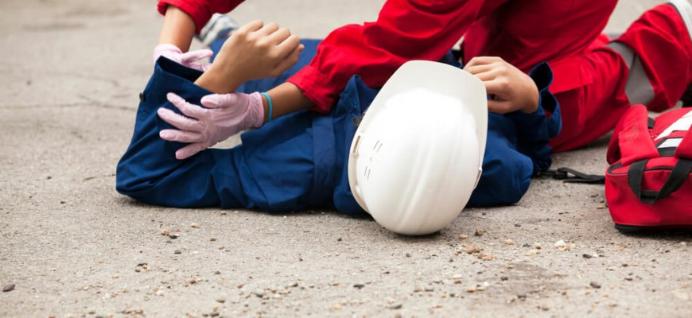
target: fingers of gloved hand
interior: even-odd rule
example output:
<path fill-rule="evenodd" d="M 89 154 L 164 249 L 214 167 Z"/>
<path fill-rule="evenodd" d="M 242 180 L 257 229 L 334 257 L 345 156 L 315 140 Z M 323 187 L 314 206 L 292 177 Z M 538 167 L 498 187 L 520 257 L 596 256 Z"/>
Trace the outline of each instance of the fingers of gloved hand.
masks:
<path fill-rule="evenodd" d="M 196 154 L 201 151 L 205 150 L 208 146 L 206 143 L 193 143 L 191 144 L 186 146 L 176 151 L 176 158 L 179 160 L 183 160 L 188 158 Z"/>
<path fill-rule="evenodd" d="M 203 131 L 199 122 L 195 120 L 177 114 L 171 110 L 164 108 L 159 108 L 157 111 L 158 116 L 167 123 L 181 130 L 197 132 Z"/>
<path fill-rule="evenodd" d="M 164 129 L 159 132 L 160 137 L 165 140 L 175 142 L 188 143 L 192 143 L 201 142 L 203 138 L 201 134 L 196 132 L 184 131 L 172 129 Z"/>
<path fill-rule="evenodd" d="M 201 100 L 202 105 L 208 108 L 222 108 L 236 106 L 240 101 L 240 95 L 233 93 L 227 94 L 212 94 L 204 96 Z"/>
<path fill-rule="evenodd" d="M 172 44 L 159 44 L 154 48 L 153 57 L 154 63 L 159 57 L 164 56 L 174 61 L 179 62 L 182 51 L 176 46 Z"/>
<path fill-rule="evenodd" d="M 185 65 L 196 66 L 203 66 L 209 63 L 209 60 L 213 54 L 212 50 L 206 49 L 198 50 L 188 52 L 181 55 L 181 63 Z"/>
<path fill-rule="evenodd" d="M 304 44 L 300 44 L 299 46 L 295 48 L 293 52 L 287 57 L 280 62 L 276 67 L 274 71 L 275 75 L 277 76 L 281 74 L 287 70 L 297 62 L 304 48 Z"/>
<path fill-rule="evenodd" d="M 200 119 L 204 118 L 207 114 L 208 110 L 196 105 L 189 103 L 179 96 L 173 93 L 167 93 L 167 99 L 186 116 L 191 117 L 195 119 Z"/>

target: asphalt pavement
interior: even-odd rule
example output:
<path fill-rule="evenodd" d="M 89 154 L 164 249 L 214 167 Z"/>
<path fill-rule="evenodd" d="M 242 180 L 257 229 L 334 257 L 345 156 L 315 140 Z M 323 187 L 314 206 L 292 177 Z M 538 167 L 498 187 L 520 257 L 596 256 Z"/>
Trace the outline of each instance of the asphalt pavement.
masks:
<path fill-rule="evenodd" d="M 343 217 L 332 211 L 314 211 L 285 215 L 270 215 L 260 212 L 214 209 L 173 209 L 142 205 L 114 192 L 114 166 L 129 142 L 139 95 L 152 70 L 151 55 L 161 22 L 151 1 L 2 0 L 0 4 L 0 243 L 0 317 L 77 317 L 140 316 L 160 317 L 267 316 L 373 316 L 396 317 L 424 316 L 519 317 L 525 316 L 692 317 L 691 235 L 675 232 L 627 237 L 614 229 L 605 204 L 602 186 L 569 184 L 553 180 L 535 180 L 526 196 L 515 206 L 465 210 L 451 226 L 437 235 L 419 238 L 402 237 L 384 230 L 373 221 Z M 357 23 L 375 18 L 382 1 L 366 0 L 330 1 L 302 0 L 280 1 L 254 0 L 242 5 L 232 15 L 242 23 L 257 18 L 285 25 L 303 37 L 324 37 L 331 29 L 346 23 Z M 606 168 L 604 139 L 587 148 L 555 156 L 555 166 L 567 166 L 598 174 Z M 611 32 L 622 32 L 638 15 L 658 1 L 622 1 L 607 29 Z"/>

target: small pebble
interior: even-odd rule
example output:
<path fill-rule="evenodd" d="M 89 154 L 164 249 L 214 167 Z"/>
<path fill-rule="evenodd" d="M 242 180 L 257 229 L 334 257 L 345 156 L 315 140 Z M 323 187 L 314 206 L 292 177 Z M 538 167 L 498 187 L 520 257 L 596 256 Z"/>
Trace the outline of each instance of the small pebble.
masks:
<path fill-rule="evenodd" d="M 218 298 L 217 297 L 216 302 L 221 303 L 225 303 L 225 299 L 223 298 Z"/>
<path fill-rule="evenodd" d="M 468 254 L 473 254 L 480 253 L 482 250 L 482 248 L 472 244 L 463 244 L 462 247 L 463 251 L 467 253 Z"/>
<path fill-rule="evenodd" d="M 176 250 L 175 249 L 174 254 L 181 254 L 181 251 L 180 250 Z"/>
<path fill-rule="evenodd" d="M 169 229 L 162 229 L 160 232 L 161 235 L 166 236 L 172 239 L 175 239 L 179 237 L 180 235 L 179 233 L 175 232 L 173 232 Z"/>
<path fill-rule="evenodd" d="M 492 255 L 487 253 L 480 253 L 476 256 L 480 259 L 484 261 L 490 261 L 495 259 L 496 258 Z"/>
<path fill-rule="evenodd" d="M 354 284 L 353 287 L 357 289 L 361 289 L 365 287 L 365 285 L 363 284 L 357 283 L 359 284 Z"/>
<path fill-rule="evenodd" d="M 135 268 L 135 272 L 143 272 L 148 271 L 149 267 L 147 263 L 138 263 Z"/>
<path fill-rule="evenodd" d="M 6 284 L 8 285 L 4 285 L 2 289 L 3 292 L 9 292 L 15 289 L 15 284 Z"/>
<path fill-rule="evenodd" d="M 191 223 L 190 226 L 193 228 L 198 228 L 200 227 L 199 224 L 195 223 Z"/>
<path fill-rule="evenodd" d="M 397 310 L 402 308 L 403 306 L 403 304 L 399 303 L 400 304 L 395 304 L 388 307 L 389 309 L 393 310 Z"/>
<path fill-rule="evenodd" d="M 601 288 L 601 284 L 598 283 L 594 281 L 592 281 L 591 283 L 590 281 L 590 286 L 595 289 L 599 289 Z"/>

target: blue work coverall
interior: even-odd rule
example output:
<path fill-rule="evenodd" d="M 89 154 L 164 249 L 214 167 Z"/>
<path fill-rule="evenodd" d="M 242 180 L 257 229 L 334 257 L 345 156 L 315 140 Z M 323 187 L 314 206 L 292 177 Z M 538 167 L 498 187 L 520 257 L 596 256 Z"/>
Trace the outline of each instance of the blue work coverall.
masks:
<path fill-rule="evenodd" d="M 156 62 L 153 74 L 140 97 L 132 141 L 117 166 L 116 191 L 145 203 L 175 207 L 215 207 L 259 210 L 269 212 L 283 212 L 313 209 L 332 209 L 353 216 L 366 215 L 353 197 L 348 184 L 347 163 L 350 145 L 359 121 L 379 90 L 368 87 L 357 75 L 350 80 L 329 114 L 321 114 L 310 111 L 302 111 L 280 117 L 257 129 L 245 132 L 241 136 L 242 144 L 231 149 L 207 149 L 186 160 L 177 160 L 174 153 L 185 144 L 161 140 L 159 130 L 173 128 L 157 116 L 156 110 L 161 107 L 180 113 L 166 98 L 167 92 L 174 92 L 191 103 L 200 105 L 200 99 L 211 92 L 193 84 L 202 72 L 184 67 L 165 58 L 161 58 Z M 520 112 L 504 115 L 490 113 L 482 177 L 469 202 L 470 206 L 492 206 L 516 203 L 528 189 L 532 175 L 551 166 L 551 150 L 547 142 L 558 133 L 561 125 L 558 102 L 547 89 L 553 76 L 547 64 L 540 64 L 529 73 L 539 88 L 539 106 L 536 112 L 529 114 Z M 318 40 L 304 40 L 305 49 L 298 63 L 279 77 L 247 82 L 238 91 L 243 92 L 265 91 L 279 84 L 309 62 L 316 52 Z M 451 53 L 441 61 L 459 66 Z"/>

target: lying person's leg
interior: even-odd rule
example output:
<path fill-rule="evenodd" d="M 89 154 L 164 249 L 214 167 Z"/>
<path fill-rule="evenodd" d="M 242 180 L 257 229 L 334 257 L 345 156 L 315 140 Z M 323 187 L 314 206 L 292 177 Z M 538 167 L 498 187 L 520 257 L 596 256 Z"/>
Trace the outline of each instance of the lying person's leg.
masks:
<path fill-rule="evenodd" d="M 201 73 L 181 66 L 169 60 L 161 58 L 156 64 L 154 72 L 140 98 L 133 136 L 130 145 L 117 166 L 116 179 L 116 189 L 121 193 L 146 203 L 168 206 L 183 207 L 208 206 L 250 207 L 251 205 L 243 190 L 243 186 L 237 174 L 239 161 L 232 151 L 224 151 L 214 150 L 205 152 L 187 161 L 176 160 L 175 151 L 182 145 L 162 140 L 159 135 L 160 130 L 168 126 L 159 118 L 156 111 L 161 107 L 173 108 L 166 98 L 167 92 L 173 92 L 193 102 L 199 102 L 200 97 L 210 93 L 192 83 Z M 238 189 L 237 194 L 228 196 L 222 201 L 220 195 L 224 188 Z M 215 171 L 230 176 L 226 178 L 213 178 Z M 217 180 L 225 182 L 217 187 Z"/>
<path fill-rule="evenodd" d="M 490 113 L 486 149 L 483 160 L 483 171 L 480 180 L 469 201 L 468 206 L 495 206 L 513 204 L 519 201 L 528 189 L 534 172 L 533 164 L 530 158 L 517 150 L 517 139 L 513 135 L 516 131 L 516 127 L 509 118 L 496 114 Z"/>
<path fill-rule="evenodd" d="M 199 103 L 201 97 L 211 93 L 193 84 L 200 73 L 165 59 L 159 59 L 154 73 L 142 95 L 142 100 L 139 107 L 132 142 L 117 166 L 116 187 L 119 192 L 146 203 L 166 206 L 183 207 L 221 206 L 227 208 L 254 208 L 270 211 L 300 210 L 326 204 L 329 200 L 330 193 L 308 197 L 321 184 L 314 184 L 314 156 L 312 126 L 313 114 L 303 113 L 283 117 L 266 125 L 260 130 L 244 135 L 244 145 L 231 149 L 208 149 L 186 160 L 176 160 L 175 152 L 185 145 L 160 139 L 159 132 L 171 127 L 157 116 L 157 109 L 161 107 L 178 111 L 166 98 L 167 92 L 173 92 L 193 103 Z"/>

